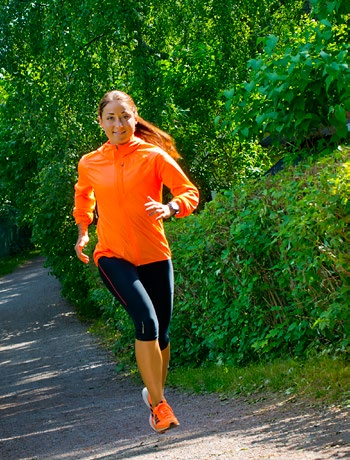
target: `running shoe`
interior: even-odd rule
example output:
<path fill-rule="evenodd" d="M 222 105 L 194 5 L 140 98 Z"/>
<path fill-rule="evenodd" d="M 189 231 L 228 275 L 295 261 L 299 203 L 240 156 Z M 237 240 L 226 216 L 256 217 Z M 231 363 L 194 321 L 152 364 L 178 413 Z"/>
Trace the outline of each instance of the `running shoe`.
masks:
<path fill-rule="evenodd" d="M 173 411 L 167 402 L 161 401 L 156 407 L 152 408 L 150 417 L 149 421 L 150 425 L 154 431 L 161 434 L 172 428 L 173 428 L 179 425 L 179 423 L 173 412 Z"/>

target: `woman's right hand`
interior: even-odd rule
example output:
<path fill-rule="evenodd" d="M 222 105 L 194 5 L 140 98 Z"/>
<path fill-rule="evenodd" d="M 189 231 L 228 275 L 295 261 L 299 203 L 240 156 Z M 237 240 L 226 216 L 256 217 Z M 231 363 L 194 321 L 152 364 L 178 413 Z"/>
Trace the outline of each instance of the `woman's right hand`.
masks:
<path fill-rule="evenodd" d="M 75 251 L 77 256 L 82 262 L 86 264 L 89 263 L 89 256 L 83 253 L 83 250 L 88 243 L 89 241 L 89 237 L 87 228 L 85 229 L 82 228 L 81 224 L 78 224 L 79 236 L 77 242 L 75 246 Z"/>

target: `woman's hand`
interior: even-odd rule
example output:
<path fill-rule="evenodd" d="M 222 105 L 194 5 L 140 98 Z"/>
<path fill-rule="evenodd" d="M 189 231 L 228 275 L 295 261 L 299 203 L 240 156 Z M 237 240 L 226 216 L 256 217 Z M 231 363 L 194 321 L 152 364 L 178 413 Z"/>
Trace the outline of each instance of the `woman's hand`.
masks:
<path fill-rule="evenodd" d="M 87 264 L 89 261 L 89 256 L 83 253 L 83 251 L 84 247 L 88 244 L 89 240 L 88 229 L 83 227 L 82 224 L 78 224 L 78 228 L 79 234 L 77 242 L 75 246 L 75 251 L 77 256 L 83 263 Z"/>
<path fill-rule="evenodd" d="M 149 216 L 155 216 L 156 220 L 165 219 L 170 218 L 174 213 L 167 204 L 163 204 L 154 200 L 149 196 L 148 197 L 146 197 L 151 201 L 149 201 L 145 203 L 145 209 Z"/>

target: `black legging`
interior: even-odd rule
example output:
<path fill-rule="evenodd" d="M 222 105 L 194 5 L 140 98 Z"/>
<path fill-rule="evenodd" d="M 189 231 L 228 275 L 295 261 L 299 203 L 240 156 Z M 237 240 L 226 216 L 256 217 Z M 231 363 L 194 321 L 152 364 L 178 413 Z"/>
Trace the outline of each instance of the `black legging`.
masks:
<path fill-rule="evenodd" d="M 98 259 L 98 266 L 101 277 L 108 289 L 118 300 L 123 306 L 134 322 L 136 335 L 136 339 L 143 341 L 152 341 L 158 339 L 161 350 L 165 349 L 169 343 L 169 339 L 168 332 L 172 313 L 173 303 L 174 282 L 172 260 L 166 260 L 139 266 L 135 266 L 126 260 L 116 258 L 102 257 Z"/>

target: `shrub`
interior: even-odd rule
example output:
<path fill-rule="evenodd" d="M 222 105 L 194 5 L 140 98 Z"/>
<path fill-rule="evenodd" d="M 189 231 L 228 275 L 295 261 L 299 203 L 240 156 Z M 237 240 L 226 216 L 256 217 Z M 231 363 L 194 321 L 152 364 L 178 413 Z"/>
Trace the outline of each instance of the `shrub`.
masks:
<path fill-rule="evenodd" d="M 200 363 L 204 360 L 243 363 L 262 358 L 272 358 L 286 355 L 304 356 L 312 352 L 328 351 L 333 353 L 344 352 L 349 344 L 349 231 L 350 150 L 346 149 L 315 160 L 310 159 L 295 168 L 291 167 L 274 177 L 265 177 L 257 181 L 244 184 L 217 196 L 200 214 L 180 222 L 167 224 L 167 232 L 173 248 L 176 283 L 176 305 L 172 326 L 173 354 L 176 363 Z"/>
<path fill-rule="evenodd" d="M 257 40 L 263 47 L 263 51 L 258 57 L 248 61 L 249 79 L 225 91 L 227 115 L 223 121 L 218 117 L 217 122 L 221 121 L 223 127 L 227 128 L 241 140 L 261 138 L 268 134 L 279 143 L 282 138 L 297 145 L 312 137 L 332 136 L 332 141 L 336 143 L 347 136 L 346 115 L 350 110 L 350 71 L 348 63 L 348 54 L 349 50 L 347 24 L 349 17 L 343 0 L 325 3 L 313 0 L 315 10 L 312 18 L 307 17 L 292 31 L 280 38 L 274 35 L 269 35 Z"/>

